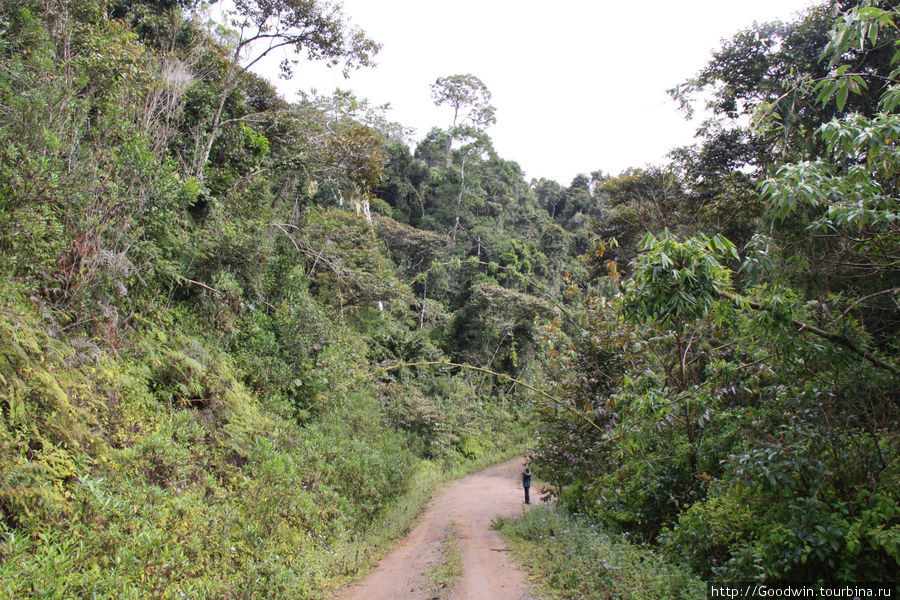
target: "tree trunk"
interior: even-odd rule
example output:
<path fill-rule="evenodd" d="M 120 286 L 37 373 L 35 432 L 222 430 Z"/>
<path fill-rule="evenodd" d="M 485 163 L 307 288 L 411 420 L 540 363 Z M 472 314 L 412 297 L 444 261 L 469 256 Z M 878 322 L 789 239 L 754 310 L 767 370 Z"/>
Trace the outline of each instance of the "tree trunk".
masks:
<path fill-rule="evenodd" d="M 450 130 L 448 132 L 448 139 L 446 147 L 446 167 L 450 167 L 452 162 L 451 157 L 452 143 L 454 139 L 453 132 L 456 126 L 458 115 L 459 107 L 458 105 L 454 107 L 454 114 L 453 119 Z"/>
<path fill-rule="evenodd" d="M 452 232 L 452 239 L 455 244 L 456 239 L 456 232 L 460 225 L 460 218 L 459 214 L 461 206 L 461 203 L 465 189 L 465 166 L 466 158 L 464 155 L 462 158 L 460 170 L 460 188 L 457 200 L 457 214 Z"/>
<path fill-rule="evenodd" d="M 371 214 L 370 205 L 368 198 L 364 196 L 360 196 L 358 203 L 361 211 L 364 217 L 368 224 L 372 227 L 373 223 Z M 377 300 L 377 306 L 379 311 L 384 311 L 384 304 L 382 300 Z"/>
<path fill-rule="evenodd" d="M 236 80 L 235 71 L 238 65 L 240 56 L 240 52 L 243 47 L 243 38 L 238 44 L 233 57 L 224 85 L 210 131 L 208 135 L 204 150 L 198 163 L 195 169 L 195 176 L 200 183 L 204 182 L 204 169 L 209 159 L 212 147 L 217 137 L 225 102 L 230 91 Z"/>
<path fill-rule="evenodd" d="M 424 283 L 422 301 L 419 313 L 418 329 L 420 330 L 423 329 L 426 313 L 426 306 L 427 284 L 427 276 Z"/>
<path fill-rule="evenodd" d="M 460 172 L 460 188 L 459 193 L 457 199 L 457 207 L 460 207 L 465 188 L 465 166 L 466 158 L 464 155 L 462 158 Z"/>

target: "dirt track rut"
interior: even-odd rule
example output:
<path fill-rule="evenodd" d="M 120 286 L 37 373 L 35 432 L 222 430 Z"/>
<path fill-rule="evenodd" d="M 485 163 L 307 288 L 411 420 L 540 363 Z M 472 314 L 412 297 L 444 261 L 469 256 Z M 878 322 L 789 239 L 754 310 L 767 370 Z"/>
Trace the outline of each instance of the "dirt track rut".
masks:
<path fill-rule="evenodd" d="M 395 549 L 380 561 L 376 569 L 364 578 L 339 590 L 332 600 L 531 600 L 524 575 L 509 562 L 505 544 L 498 534 L 491 529 L 491 521 L 496 515 L 512 516 L 521 514 L 524 506 L 521 484 L 522 459 L 518 458 L 465 477 L 448 486 L 430 502 L 419 523 Z M 462 571 L 451 588 L 441 588 L 428 578 L 428 573 L 441 561 L 444 541 L 452 523 L 456 524 Z"/>

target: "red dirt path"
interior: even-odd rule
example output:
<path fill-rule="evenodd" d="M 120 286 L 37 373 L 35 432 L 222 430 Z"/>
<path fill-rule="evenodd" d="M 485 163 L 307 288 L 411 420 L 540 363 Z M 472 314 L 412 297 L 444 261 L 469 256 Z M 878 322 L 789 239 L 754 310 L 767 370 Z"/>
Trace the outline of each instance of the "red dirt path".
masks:
<path fill-rule="evenodd" d="M 380 561 L 376 569 L 363 579 L 339 590 L 332 600 L 531 600 L 523 573 L 511 565 L 507 558 L 506 546 L 498 534 L 491 529 L 491 521 L 496 515 L 513 516 L 522 513 L 524 505 L 521 483 L 522 458 L 517 458 L 460 479 L 443 490 L 430 502 L 419 523 L 395 549 Z M 426 574 L 441 561 L 444 541 L 452 522 L 456 524 L 463 572 L 449 589 L 440 589 Z"/>

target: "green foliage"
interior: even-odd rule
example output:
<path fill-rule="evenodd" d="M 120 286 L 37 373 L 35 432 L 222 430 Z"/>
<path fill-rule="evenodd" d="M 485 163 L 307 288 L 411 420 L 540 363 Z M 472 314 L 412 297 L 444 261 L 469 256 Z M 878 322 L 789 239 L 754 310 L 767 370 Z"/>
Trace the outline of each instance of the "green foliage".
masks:
<path fill-rule="evenodd" d="M 51 597 L 118 594 L 176 596 L 183 591 L 211 597 L 225 593 L 287 595 L 320 593 L 324 581 L 340 573 L 340 565 L 330 559 L 335 547 L 350 548 L 355 541 L 350 532 L 365 530 L 406 486 L 418 464 L 404 437 L 385 428 L 378 405 L 370 396 L 352 395 L 306 427 L 267 412 L 236 378 L 228 357 L 198 338 L 153 328 L 128 358 L 74 368 L 67 362 L 86 358 L 79 351 L 52 342 L 29 324 L 34 316 L 4 314 L 3 325 L 17 323 L 4 350 L 4 412 L 0 503 L 3 517 L 4 595 L 17 596 L 38 585 Z M 54 534 L 60 525 L 70 529 L 64 538 Z M 169 328 L 179 332 L 185 325 L 170 320 Z"/>
<path fill-rule="evenodd" d="M 842 0 L 828 5 L 812 6 L 794 21 L 756 24 L 726 41 L 697 76 L 669 92 L 688 109 L 693 95 L 703 91 L 709 92 L 707 105 L 717 116 L 718 123 L 704 128 L 701 139 L 710 165 L 731 161 L 731 167 L 750 166 L 761 175 L 770 167 L 786 160 L 801 160 L 820 153 L 822 148 L 812 132 L 841 114 L 857 113 L 871 117 L 877 110 L 879 97 L 890 84 L 893 51 L 888 43 L 870 47 L 861 43 L 879 27 L 871 28 L 873 20 L 839 14 L 853 15 L 855 6 L 888 7 L 891 3 Z M 820 106 L 822 100 L 837 95 L 841 105 Z M 880 32 L 890 39 L 896 36 L 896 28 L 883 27 Z M 839 61 L 853 65 L 852 71 L 832 69 Z M 742 115 L 753 118 L 754 128 L 738 122 Z M 863 23 L 863 38 L 853 35 Z"/>
<path fill-rule="evenodd" d="M 496 121 L 495 108 L 489 104 L 491 99 L 491 93 L 479 78 L 470 74 L 439 77 L 431 87 L 432 99 L 437 106 L 448 104 L 453 110 L 452 128 L 465 123 L 484 129 Z"/>
<path fill-rule="evenodd" d="M 405 292 L 403 284 L 398 280 L 391 265 L 384 257 L 380 249 L 374 232 L 370 225 L 363 219 L 338 210 L 314 210 L 307 213 L 299 228 L 299 233 L 291 238 L 310 266 L 309 276 L 314 282 L 318 292 L 336 299 L 340 305 L 357 305 L 365 302 L 390 300 L 399 297 Z"/>
<path fill-rule="evenodd" d="M 839 488 L 845 482 L 866 479 L 873 452 L 884 452 L 886 448 L 876 449 L 863 437 L 832 441 L 831 448 L 815 426 L 805 424 L 783 429 L 779 436 L 789 440 L 791 448 L 747 449 L 746 453 L 731 457 L 728 462 L 725 486 L 716 488 L 707 500 L 695 504 L 681 515 L 676 527 L 663 537 L 670 553 L 688 557 L 695 568 L 727 580 L 738 578 L 772 579 L 790 577 L 799 571 L 805 577 L 848 579 L 861 577 L 877 580 L 894 567 L 897 559 L 892 530 L 896 530 L 897 502 L 890 492 L 859 488 L 852 494 Z M 896 464 L 888 464 L 887 469 L 895 473 Z M 770 502 L 758 502 L 761 496 Z"/>
<path fill-rule="evenodd" d="M 0 594 L 12 597 L 314 597 L 371 562 L 388 539 L 401 533 L 444 473 L 484 462 L 529 439 L 527 413 L 537 417 L 536 468 L 567 507 L 658 548 L 707 578 L 876 580 L 900 565 L 897 421 L 898 160 L 896 9 L 873 1 L 840 17 L 817 7 L 795 23 L 758 25 L 730 40 L 680 96 L 711 89 L 712 119 L 695 148 L 678 149 L 666 167 L 577 176 L 568 187 L 543 180 L 526 182 L 519 166 L 498 156 L 483 128 L 495 120 L 488 90 L 473 75 L 440 78 L 434 100 L 455 110 L 448 130 L 433 129 L 412 153 L 382 109 L 344 92 L 287 102 L 240 60 L 263 37 L 333 64 L 366 65 L 378 45 L 348 25 L 338 7 L 302 2 L 236 2 L 231 17 L 243 36 L 193 20 L 195 3 L 24 1 L 0 6 L 0 257 Z M 516 528 L 550 558 L 551 580 L 578 596 L 694 597 L 696 580 L 633 546 L 596 538 L 589 526 L 553 512 L 533 511 Z"/>
<path fill-rule="evenodd" d="M 698 599 L 706 597 L 706 585 L 685 569 L 667 564 L 649 550 L 631 542 L 627 536 L 617 536 L 609 533 L 578 516 L 569 515 L 557 508 L 539 507 L 528 511 L 520 518 L 511 521 L 503 520 L 494 524 L 513 548 L 514 554 L 539 581 L 540 588 L 552 598 L 593 599 Z"/>
<path fill-rule="evenodd" d="M 0 597 L 82 598 L 315 598 L 367 565 L 410 524 L 436 486 L 450 474 L 490 461 L 526 439 L 519 398 L 447 369 L 398 371 L 380 380 L 373 372 L 385 361 L 445 357 L 431 327 L 447 322 L 470 284 L 470 265 L 436 266 L 429 282 L 443 292 L 419 327 L 412 289 L 429 277 L 419 272 L 459 257 L 445 248 L 448 237 L 398 224 L 382 228 L 391 256 L 370 221 L 369 207 L 394 209 L 371 195 L 382 174 L 384 142 L 403 133 L 376 108 L 343 92 L 287 103 L 269 83 L 238 66 L 234 47 L 194 19 L 194 2 L 25 2 L 0 6 L 0 109 L 6 116 L 0 127 L 0 396 Z M 348 25 L 339 10 L 316 3 L 237 2 L 235 19 L 262 34 L 274 34 L 327 62 L 368 63 L 376 44 Z M 533 247 L 503 239 L 496 251 L 507 270 L 527 273 Z M 521 173 L 494 156 L 509 189 L 528 197 Z M 479 226 L 488 231 L 488 203 L 472 192 L 465 205 L 484 208 Z M 487 161 L 484 143 L 467 161 Z"/>
<path fill-rule="evenodd" d="M 877 3 L 846 3 L 842 18 L 814 8 L 793 24 L 757 26 L 729 41 L 688 89 L 715 88 L 711 103 L 723 121 L 705 130 L 702 148 L 677 151 L 670 167 L 604 180 L 611 210 L 592 228 L 597 246 L 586 256 L 591 272 L 607 280 L 595 288 L 608 296 L 589 302 L 577 336 L 553 326 L 547 331 L 562 404 L 590 411 L 598 427 L 588 427 L 571 413 L 541 405 L 536 471 L 553 485 L 564 506 L 660 548 L 672 562 L 684 562 L 702 577 L 720 581 L 873 581 L 897 570 L 898 485 L 897 336 L 897 174 L 896 73 L 886 76 L 896 53 L 896 10 Z M 720 232 L 735 223 L 706 218 L 704 212 L 715 203 L 737 202 L 739 220 L 756 215 L 734 227 L 748 243 L 734 246 Z M 745 182 L 728 188 L 724 168 L 759 166 L 758 196 Z M 744 135 L 730 121 L 754 112 L 759 128 Z M 814 61 L 826 46 L 830 66 Z"/>
<path fill-rule="evenodd" d="M 730 272 L 719 263 L 722 258 L 731 257 L 737 259 L 738 255 L 734 245 L 722 236 L 691 238 L 681 243 L 666 230 L 660 240 L 648 233 L 640 244 L 643 252 L 634 265 L 635 271 L 627 288 L 624 311 L 635 319 L 648 319 L 657 321 L 674 320 L 691 320 L 703 317 L 731 287 Z"/>

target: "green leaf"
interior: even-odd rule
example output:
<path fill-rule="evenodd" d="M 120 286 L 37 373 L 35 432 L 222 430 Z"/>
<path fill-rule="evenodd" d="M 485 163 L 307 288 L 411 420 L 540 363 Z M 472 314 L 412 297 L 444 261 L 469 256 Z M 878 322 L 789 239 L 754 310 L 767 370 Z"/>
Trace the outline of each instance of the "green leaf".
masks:
<path fill-rule="evenodd" d="M 843 110 L 847 100 L 849 93 L 849 88 L 845 85 L 840 87 L 838 91 L 836 100 L 838 109 Z"/>
<path fill-rule="evenodd" d="M 866 7 L 858 10 L 858 14 L 860 18 L 868 20 L 880 19 L 882 17 L 887 13 L 883 10 L 875 7 Z"/>

